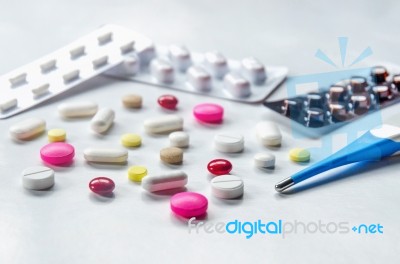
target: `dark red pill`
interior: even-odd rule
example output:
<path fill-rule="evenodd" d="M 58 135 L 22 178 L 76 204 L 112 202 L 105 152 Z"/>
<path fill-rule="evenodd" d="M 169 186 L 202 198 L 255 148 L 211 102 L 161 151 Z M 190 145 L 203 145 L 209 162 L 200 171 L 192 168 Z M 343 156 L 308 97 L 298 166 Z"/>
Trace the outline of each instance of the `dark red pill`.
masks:
<path fill-rule="evenodd" d="M 100 195 L 108 195 L 112 193 L 115 187 L 115 183 L 110 179 L 106 177 L 99 177 L 92 179 L 89 184 L 89 187 L 91 191 Z"/>
<path fill-rule="evenodd" d="M 207 168 L 210 173 L 216 175 L 221 175 L 228 174 L 232 169 L 232 164 L 228 160 L 222 159 L 214 159 L 208 163 Z"/>
<path fill-rule="evenodd" d="M 177 103 L 178 105 L 178 100 L 175 96 L 171 95 L 163 95 L 158 98 L 158 104 L 162 107 L 167 109 L 172 110 L 176 109 Z"/>

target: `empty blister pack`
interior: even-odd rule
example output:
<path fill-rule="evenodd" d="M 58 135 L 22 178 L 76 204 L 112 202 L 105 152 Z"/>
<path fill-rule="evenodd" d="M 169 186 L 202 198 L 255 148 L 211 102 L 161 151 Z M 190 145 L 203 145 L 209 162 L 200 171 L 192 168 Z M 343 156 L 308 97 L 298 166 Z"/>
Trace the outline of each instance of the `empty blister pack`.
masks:
<path fill-rule="evenodd" d="M 129 57 L 135 52 L 139 52 L 145 61 L 146 52 L 147 48 L 153 46 L 151 40 L 139 34 L 115 25 L 106 25 L 78 40 L 40 59 L 19 68 L 0 77 L 0 119 L 11 116 L 34 106 L 59 94 L 74 87 L 83 82 L 106 71 L 116 72 L 120 74 L 129 75 L 134 74 L 135 68 L 139 68 L 135 64 L 137 60 L 133 60 Z"/>
<path fill-rule="evenodd" d="M 146 57 L 146 61 L 140 61 L 141 69 L 136 75 L 129 77 L 129 79 L 143 83 L 165 87 L 187 92 L 236 101 L 245 102 L 260 102 L 268 96 L 286 77 L 288 70 L 286 67 L 274 66 L 266 66 L 254 57 L 249 57 L 240 61 L 228 59 L 220 52 L 195 53 L 190 51 L 185 46 L 157 46 L 153 48 L 153 58 L 150 57 L 150 49 L 147 50 L 147 56 L 143 56 L 139 51 L 137 59 L 141 60 L 142 57 Z M 120 73 L 108 72 L 105 74 L 121 77 Z"/>
<path fill-rule="evenodd" d="M 289 98 L 276 101 L 265 101 L 264 105 L 281 115 L 280 121 L 284 116 L 295 126 L 296 130 L 312 136 L 319 136 L 324 134 L 360 118 L 371 114 L 396 103 L 400 102 L 400 66 L 388 63 L 377 66 L 330 73 L 326 73 L 302 76 L 290 78 L 286 84 Z M 296 88 L 306 83 L 310 84 L 322 83 L 321 87 L 312 92 L 301 94 L 295 94 Z M 342 77 L 333 82 L 331 78 Z M 329 80 L 331 85 L 326 85 Z M 379 118 L 376 122 L 381 122 Z M 374 120 L 368 120 L 369 123 Z"/>

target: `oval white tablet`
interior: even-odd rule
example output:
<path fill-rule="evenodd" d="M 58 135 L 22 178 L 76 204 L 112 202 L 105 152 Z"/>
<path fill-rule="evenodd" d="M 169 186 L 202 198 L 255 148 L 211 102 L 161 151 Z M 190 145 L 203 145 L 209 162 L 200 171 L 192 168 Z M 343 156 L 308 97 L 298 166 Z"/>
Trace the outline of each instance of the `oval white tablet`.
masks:
<path fill-rule="evenodd" d="M 194 88 L 199 91 L 207 91 L 211 90 L 211 75 L 205 70 L 202 67 L 198 66 L 191 66 L 187 72 L 187 76 L 189 84 Z"/>
<path fill-rule="evenodd" d="M 31 118 L 24 120 L 10 127 L 9 130 L 11 136 L 16 139 L 23 140 L 32 138 L 42 133 L 43 133 L 46 128 L 46 122 L 43 120 L 39 118 Z"/>
<path fill-rule="evenodd" d="M 65 118 L 83 117 L 92 116 L 96 113 L 98 109 L 98 105 L 96 103 L 89 101 L 75 101 L 77 102 L 73 102 L 63 103 L 58 106 L 58 111 L 61 116 Z"/>
<path fill-rule="evenodd" d="M 225 75 L 224 80 L 224 85 L 225 87 L 233 96 L 238 97 L 246 97 L 250 95 L 251 93 L 250 84 L 248 80 L 237 74 L 231 73 L 229 73 Z"/>
<path fill-rule="evenodd" d="M 257 153 L 254 157 L 254 165 L 259 168 L 271 168 L 275 166 L 275 157 L 273 154 L 267 153 Z"/>
<path fill-rule="evenodd" d="M 207 52 L 205 55 L 205 64 L 207 68 L 215 78 L 222 79 L 229 70 L 228 68 L 228 64 L 226 59 L 221 53 L 217 52 Z"/>
<path fill-rule="evenodd" d="M 240 177 L 232 175 L 223 175 L 215 177 L 211 181 L 211 190 L 213 195 L 219 198 L 226 199 L 232 199 L 237 198 L 243 195 L 244 191 L 244 183 L 242 179 Z"/>
<path fill-rule="evenodd" d="M 182 46 L 172 45 L 169 49 L 169 57 L 172 63 L 175 68 L 182 72 L 185 72 L 191 65 L 192 64 L 190 52 L 189 51 L 186 47 Z"/>
<path fill-rule="evenodd" d="M 104 109 L 100 109 L 92 119 L 91 122 L 91 126 L 92 130 L 98 133 L 103 133 L 107 131 L 111 126 L 113 123 L 115 116 L 115 114 L 113 110 L 108 108 L 102 108 Z"/>
<path fill-rule="evenodd" d="M 185 132 L 181 131 L 176 131 L 178 132 L 174 132 L 169 135 L 170 146 L 173 147 L 178 147 L 182 148 L 183 147 L 187 147 L 189 144 L 189 134 Z"/>
<path fill-rule="evenodd" d="M 84 150 L 84 159 L 90 162 L 103 163 L 123 163 L 127 161 L 128 157 L 128 151 L 124 149 L 114 148 L 88 148 Z"/>
<path fill-rule="evenodd" d="M 264 83 L 267 77 L 264 65 L 259 61 L 255 58 L 251 57 L 250 58 L 246 58 L 242 60 L 241 64 L 242 68 L 242 72 L 245 78 L 247 78 L 251 82 L 255 84 L 260 84 Z"/>
<path fill-rule="evenodd" d="M 26 169 L 22 172 L 22 180 L 24 188 L 31 190 L 40 190 L 47 189 L 53 186 L 55 181 L 54 178 L 54 171 L 51 169 L 47 167 L 41 166 L 37 166 L 33 167 L 30 167 Z"/>
<path fill-rule="evenodd" d="M 158 82 L 165 83 L 173 83 L 174 81 L 174 69 L 172 65 L 168 62 L 164 60 L 160 59 L 153 59 L 150 64 L 150 71 L 152 75 Z"/>
<path fill-rule="evenodd" d="M 0 112 L 4 112 L 8 110 L 17 106 L 18 102 L 16 98 L 9 98 L 0 102 Z"/>
<path fill-rule="evenodd" d="M 144 127 L 147 133 L 153 134 L 162 133 L 166 133 L 184 129 L 183 128 L 183 120 L 181 117 L 174 115 L 164 115 L 166 116 L 155 117 L 157 118 L 148 119 L 144 121 Z"/>
<path fill-rule="evenodd" d="M 243 151 L 244 147 L 244 138 L 242 135 L 234 133 L 219 133 L 221 134 L 217 134 L 214 138 L 214 145 L 215 149 L 221 152 L 232 153 L 239 152 Z"/>
<path fill-rule="evenodd" d="M 256 124 L 256 135 L 258 139 L 259 139 L 264 146 L 277 146 L 281 145 L 282 136 L 280 131 L 278 127 L 275 123 L 268 121 L 262 121 Z"/>
<path fill-rule="evenodd" d="M 187 184 L 188 178 L 187 174 L 185 172 L 181 171 L 171 171 L 173 172 L 168 172 L 163 174 L 157 175 L 153 175 L 147 176 L 143 178 L 141 184 L 142 186 L 146 191 L 153 192 L 178 188 L 182 188 L 183 187 Z"/>

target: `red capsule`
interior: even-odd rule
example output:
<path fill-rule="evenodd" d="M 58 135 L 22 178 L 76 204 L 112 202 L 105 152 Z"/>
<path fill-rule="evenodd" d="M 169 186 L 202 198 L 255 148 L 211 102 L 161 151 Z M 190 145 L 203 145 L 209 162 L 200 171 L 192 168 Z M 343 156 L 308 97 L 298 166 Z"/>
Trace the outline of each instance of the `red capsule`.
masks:
<path fill-rule="evenodd" d="M 158 98 L 158 104 L 162 107 L 166 109 L 172 110 L 176 109 L 177 103 L 178 105 L 178 100 L 175 96 L 171 95 L 163 95 Z"/>
<path fill-rule="evenodd" d="M 110 195 L 113 191 L 115 187 L 115 183 L 110 178 L 104 177 L 98 177 L 93 179 L 92 179 L 89 184 L 89 186 L 90 190 L 97 194 L 102 195 Z"/>
<path fill-rule="evenodd" d="M 216 175 L 221 175 L 228 174 L 232 169 L 232 164 L 228 160 L 222 159 L 214 159 L 208 163 L 207 168 L 210 173 Z"/>

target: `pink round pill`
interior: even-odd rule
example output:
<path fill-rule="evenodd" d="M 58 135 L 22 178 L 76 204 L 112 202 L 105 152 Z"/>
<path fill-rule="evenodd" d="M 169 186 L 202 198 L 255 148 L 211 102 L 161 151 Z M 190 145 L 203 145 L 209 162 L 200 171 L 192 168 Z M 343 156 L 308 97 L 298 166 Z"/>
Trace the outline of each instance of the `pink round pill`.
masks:
<path fill-rule="evenodd" d="M 218 123 L 222 122 L 223 118 L 224 108 L 221 106 L 217 104 L 209 103 L 202 103 L 204 104 L 199 104 L 194 107 L 193 109 L 193 113 L 196 118 L 200 121 L 208 123 Z"/>
<path fill-rule="evenodd" d="M 40 153 L 41 157 L 43 161 L 49 164 L 55 165 L 59 165 L 69 163 L 71 162 L 73 158 L 75 153 L 74 148 L 72 145 L 62 142 L 54 142 L 56 143 L 52 143 L 48 144 L 41 148 Z"/>
<path fill-rule="evenodd" d="M 198 193 L 190 192 L 182 192 L 178 193 L 171 197 L 170 202 L 171 210 L 176 214 L 183 217 L 187 218 L 199 216 L 203 215 L 206 213 L 208 205 L 208 201 L 206 197 Z"/>

